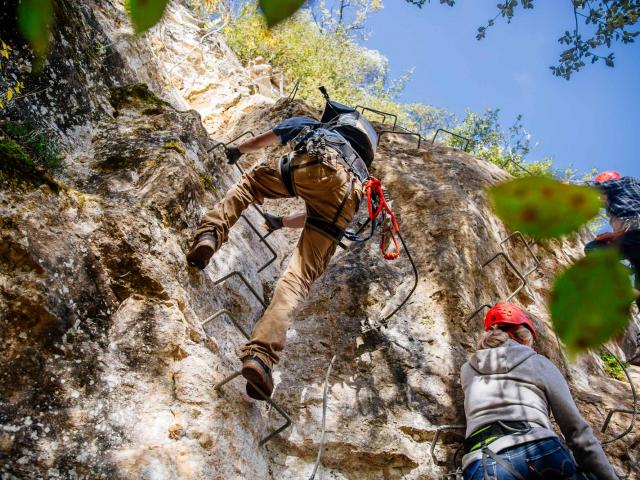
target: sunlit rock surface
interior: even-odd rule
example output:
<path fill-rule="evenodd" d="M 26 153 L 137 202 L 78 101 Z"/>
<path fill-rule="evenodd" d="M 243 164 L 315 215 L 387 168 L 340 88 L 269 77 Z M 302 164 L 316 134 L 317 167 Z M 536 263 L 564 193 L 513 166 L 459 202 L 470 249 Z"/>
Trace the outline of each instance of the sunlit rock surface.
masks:
<path fill-rule="evenodd" d="M 392 312 L 413 287 L 414 276 L 405 251 L 396 262 L 383 261 L 375 241 L 339 252 L 295 320 L 281 364 L 275 370 L 275 399 L 291 416 L 295 424 L 262 448 L 258 441 L 283 422 L 276 412 L 248 399 L 238 378 L 218 394 L 212 386 L 239 367 L 235 351 L 244 339 L 224 315 L 202 327 L 201 323 L 219 309 L 227 309 L 248 328 L 260 316 L 261 307 L 237 277 L 218 285 L 216 279 L 237 270 L 267 299 L 295 244 L 298 232 L 280 231 L 268 238 L 279 257 L 259 274 L 256 270 L 269 259 L 269 252 L 242 219 L 204 274 L 187 268 L 184 255 L 199 217 L 238 179 L 237 169 L 227 165 L 215 143 L 249 131 L 258 132 L 291 114 L 318 114 L 301 103 L 279 99 L 278 75 L 258 60 L 250 71 L 242 67 L 218 34 L 209 34 L 184 5 L 172 4 L 166 19 L 141 40 L 133 37 L 121 4 L 103 0 L 68 6 L 48 64 L 38 82 L 52 88 L 15 103 L 12 119 L 29 118 L 46 127 L 65 148 L 66 171 L 59 176 L 60 192 L 45 187 L 0 191 L 0 478 L 301 479 L 311 475 L 320 437 L 323 383 L 329 361 L 342 344 L 329 381 L 326 447 L 317 479 L 433 479 L 454 471 L 459 440 L 457 430 L 443 432 L 432 459 L 429 451 L 438 426 L 464 424 L 458 371 L 472 350 L 481 327 L 481 316 L 465 320 L 477 306 L 509 295 L 520 283 L 501 256 L 484 270 L 481 265 L 502 249 L 500 242 L 510 234 L 489 209 L 483 189 L 508 177 L 498 168 L 459 151 L 391 136 L 383 137 L 373 174 L 385 182 L 420 277 L 410 301 L 379 332 L 361 333 Z M 541 263 L 516 298 L 539 318 L 539 350 L 565 371 L 584 416 L 599 430 L 610 407 L 630 407 L 629 384 L 608 378 L 595 354 L 568 366 L 551 328 L 545 307 L 554 274 L 581 256 L 583 238 L 532 246 Z M 621 475 L 637 479 L 639 435 L 635 432 L 606 448 Z M 533 261 L 518 238 L 504 244 L 504 250 L 523 272 L 533 267 Z M 630 416 L 618 414 L 602 438 L 625 431 Z M 291 213 L 303 208 L 294 200 L 264 205 L 267 210 Z M 267 155 L 281 155 L 281 148 L 243 159 L 245 168 Z M 247 217 L 260 227 L 260 215 L 249 209 Z"/>

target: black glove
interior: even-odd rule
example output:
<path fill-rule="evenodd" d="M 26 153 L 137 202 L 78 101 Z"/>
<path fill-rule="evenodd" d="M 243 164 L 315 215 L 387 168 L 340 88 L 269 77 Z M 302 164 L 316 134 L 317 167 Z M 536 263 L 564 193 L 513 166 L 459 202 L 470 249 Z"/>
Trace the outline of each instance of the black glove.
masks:
<path fill-rule="evenodd" d="M 283 217 L 275 216 L 265 212 L 263 215 L 265 219 L 265 224 L 269 233 L 279 229 L 283 228 Z"/>
<path fill-rule="evenodd" d="M 228 161 L 228 164 L 235 164 L 238 160 L 243 154 L 237 147 L 228 147 L 225 149 L 225 153 Z"/>

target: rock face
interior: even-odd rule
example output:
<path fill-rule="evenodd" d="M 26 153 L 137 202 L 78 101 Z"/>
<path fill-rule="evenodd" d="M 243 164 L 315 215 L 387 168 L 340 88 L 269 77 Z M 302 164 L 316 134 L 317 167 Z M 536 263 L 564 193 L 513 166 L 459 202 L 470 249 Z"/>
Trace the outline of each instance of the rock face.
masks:
<path fill-rule="evenodd" d="M 225 314 L 202 324 L 219 309 L 226 309 L 248 330 L 263 309 L 237 275 L 219 284 L 217 280 L 236 270 L 267 300 L 295 242 L 298 233 L 284 230 L 268 238 L 278 257 L 258 274 L 271 255 L 247 222 L 240 220 L 230 239 L 203 274 L 187 268 L 183 257 L 198 219 L 239 176 L 225 161 L 210 134 L 229 139 L 248 130 L 258 131 L 288 115 L 313 112 L 300 102 L 275 101 L 270 85 L 241 66 L 217 34 L 208 34 L 183 4 L 172 5 L 167 18 L 146 37 L 136 40 L 128 30 L 122 5 L 108 0 L 66 4 L 50 62 L 36 82 L 55 88 L 15 102 L 12 119 L 29 118 L 46 126 L 67 151 L 57 193 L 47 186 L 0 189 L 0 478 L 298 479 L 310 476 L 320 440 L 324 378 L 329 361 L 342 344 L 329 381 L 325 452 L 317 479 L 434 479 L 454 471 L 459 438 L 456 430 L 442 432 L 432 459 L 429 449 L 439 426 L 465 423 L 458 374 L 480 331 L 481 316 L 466 320 L 476 306 L 508 296 L 520 283 L 501 256 L 484 269 L 480 266 L 503 248 L 523 272 L 535 266 L 518 238 L 499 245 L 510 233 L 488 208 L 484 188 L 508 177 L 500 169 L 461 152 L 438 146 L 417 147 L 401 137 L 384 136 L 373 173 L 387 185 L 419 277 L 414 294 L 383 330 L 361 333 L 391 313 L 413 288 L 414 276 L 406 252 L 396 262 L 384 262 L 374 242 L 339 251 L 325 275 L 316 285 L 288 335 L 287 351 L 275 372 L 275 399 L 293 418 L 293 425 L 261 448 L 258 441 L 282 423 L 278 413 L 245 397 L 243 381 L 233 380 L 218 394 L 212 387 L 239 367 L 235 351 L 244 339 Z M 599 430 L 609 407 L 630 407 L 629 384 L 608 378 L 595 354 L 568 366 L 550 326 L 545 307 L 554 273 L 581 256 L 581 238 L 532 247 L 541 262 L 515 300 L 535 313 L 541 326 L 539 349 L 565 371 L 584 416 Z M 606 449 L 620 474 L 637 479 L 639 436 L 634 432 Z M 630 416 L 616 415 L 606 435 L 623 432 Z M 293 212 L 301 206 L 294 201 L 264 206 L 270 211 Z M 259 226 L 260 216 L 250 208 L 246 219 Z M 246 168 L 264 154 L 244 159 Z M 279 155 L 278 148 L 263 155 Z"/>

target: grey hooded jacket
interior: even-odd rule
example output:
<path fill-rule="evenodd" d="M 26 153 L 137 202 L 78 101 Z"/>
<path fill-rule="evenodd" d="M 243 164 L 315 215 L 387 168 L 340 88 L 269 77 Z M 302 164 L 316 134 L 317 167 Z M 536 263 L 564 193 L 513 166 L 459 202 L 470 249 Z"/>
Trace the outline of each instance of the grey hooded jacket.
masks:
<path fill-rule="evenodd" d="M 465 396 L 464 406 L 467 421 L 466 438 L 482 427 L 498 421 L 524 421 L 532 423 L 534 427 L 525 435 L 508 435 L 490 443 L 490 449 L 496 452 L 525 442 L 558 436 L 553 432 L 549 416 L 552 412 L 578 464 L 585 470 L 603 480 L 618 479 L 600 444 L 594 436 L 591 428 L 580 415 L 563 376 L 556 366 L 545 357 L 537 354 L 534 350 L 510 339 L 500 347 L 478 350 L 461 369 L 461 381 Z M 473 452 L 464 456 L 463 467 L 482 457 L 480 452 Z"/>

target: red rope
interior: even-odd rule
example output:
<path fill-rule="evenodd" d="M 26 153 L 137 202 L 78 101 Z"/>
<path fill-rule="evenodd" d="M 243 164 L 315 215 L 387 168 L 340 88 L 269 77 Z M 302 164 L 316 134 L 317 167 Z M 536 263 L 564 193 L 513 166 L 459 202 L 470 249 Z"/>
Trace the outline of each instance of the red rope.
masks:
<path fill-rule="evenodd" d="M 372 222 L 376 220 L 381 213 L 390 217 L 391 221 L 391 225 L 387 225 L 384 221 L 380 248 L 385 259 L 393 260 L 399 257 L 399 245 L 394 233 L 400 231 L 395 216 L 393 212 L 387 203 L 384 194 L 381 181 L 375 177 L 371 177 L 365 185 L 365 191 L 367 198 L 369 217 Z M 385 248 L 387 241 L 387 235 L 389 235 L 394 245 L 394 250 L 389 252 Z M 373 210 L 373 202 L 375 198 L 379 202 L 375 213 Z"/>

